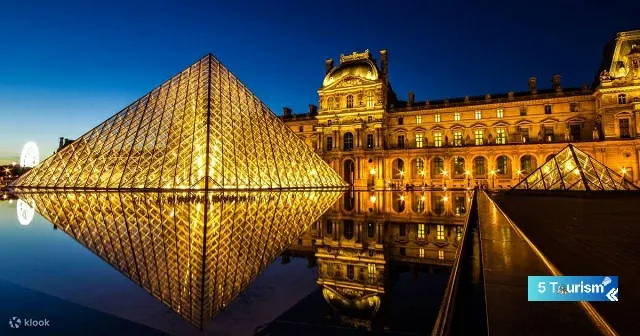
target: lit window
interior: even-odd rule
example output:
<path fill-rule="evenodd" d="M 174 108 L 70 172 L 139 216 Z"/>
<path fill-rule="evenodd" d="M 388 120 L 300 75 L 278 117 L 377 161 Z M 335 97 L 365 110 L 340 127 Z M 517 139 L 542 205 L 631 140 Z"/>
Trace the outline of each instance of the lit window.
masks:
<path fill-rule="evenodd" d="M 618 97 L 618 104 L 626 104 L 626 95 L 624 94 L 619 94 Z"/>
<path fill-rule="evenodd" d="M 457 227 L 456 230 L 456 240 L 459 241 L 461 239 L 462 235 L 462 227 Z"/>
<path fill-rule="evenodd" d="M 485 163 L 485 158 L 481 156 L 479 156 L 474 159 L 474 175 L 479 176 L 484 175 L 486 174 Z"/>
<path fill-rule="evenodd" d="M 482 118 L 482 112 L 480 111 L 476 111 L 475 114 L 475 119 L 478 120 Z"/>
<path fill-rule="evenodd" d="M 421 116 L 416 116 L 416 124 L 421 124 L 422 120 Z"/>
<path fill-rule="evenodd" d="M 299 126 L 299 132 L 303 132 L 304 130 L 304 126 Z"/>
<path fill-rule="evenodd" d="M 445 232 L 444 225 L 440 224 L 436 226 L 436 239 L 439 240 L 444 240 L 445 238 Z"/>
<path fill-rule="evenodd" d="M 438 132 L 434 133 L 434 146 L 437 147 L 441 147 L 442 145 L 442 134 L 441 132 Z"/>
<path fill-rule="evenodd" d="M 444 251 L 440 250 L 439 252 L 438 250 L 438 257 L 440 260 L 444 260 Z"/>
<path fill-rule="evenodd" d="M 465 196 L 456 196 L 455 199 L 455 215 L 457 216 L 461 216 L 465 214 L 466 214 L 465 200 Z"/>
<path fill-rule="evenodd" d="M 441 120 L 441 115 L 438 113 L 434 115 L 434 122 L 439 123 Z"/>
<path fill-rule="evenodd" d="M 464 174 L 465 170 L 464 168 L 465 162 L 463 157 L 457 156 L 453 158 L 454 174 L 455 175 L 459 175 Z"/>
<path fill-rule="evenodd" d="M 354 102 L 353 95 L 348 95 L 346 98 L 346 107 L 349 108 L 353 108 L 354 106 Z"/>
<path fill-rule="evenodd" d="M 425 252 L 423 248 L 420 248 L 419 251 L 419 256 L 420 258 L 424 258 Z"/>
<path fill-rule="evenodd" d="M 475 144 L 478 145 L 483 145 L 483 131 L 481 130 L 476 130 L 474 131 L 475 137 Z"/>
<path fill-rule="evenodd" d="M 501 156 L 497 158 L 497 171 L 496 173 L 500 175 L 503 175 L 507 174 L 508 170 L 508 160 L 506 156 Z"/>
<path fill-rule="evenodd" d="M 506 142 L 506 134 L 505 129 L 497 129 L 496 132 L 496 144 L 505 144 Z"/>
<path fill-rule="evenodd" d="M 454 134 L 454 141 L 453 145 L 456 146 L 462 146 L 463 142 L 462 133 L 461 131 L 455 131 Z"/>
<path fill-rule="evenodd" d="M 544 113 L 547 114 L 551 114 L 552 112 L 552 106 L 550 105 L 545 105 L 544 108 Z"/>
<path fill-rule="evenodd" d="M 424 239 L 425 237 L 425 225 L 423 224 L 418 224 L 418 239 Z"/>
<path fill-rule="evenodd" d="M 422 148 L 423 146 L 423 134 L 416 134 L 416 148 Z"/>
<path fill-rule="evenodd" d="M 461 117 L 460 119 L 460 112 L 455 112 L 454 115 L 454 121 L 460 121 Z"/>
<path fill-rule="evenodd" d="M 496 114 L 497 118 L 503 118 L 504 114 L 504 110 L 500 108 L 501 109 L 497 109 L 497 113 Z"/>
<path fill-rule="evenodd" d="M 369 282 L 375 282 L 376 278 L 376 265 L 374 264 L 369 264 L 368 267 L 368 274 Z"/>
<path fill-rule="evenodd" d="M 366 101 L 367 107 L 374 107 L 374 97 L 373 92 L 368 92 L 367 95 Z"/>
<path fill-rule="evenodd" d="M 444 200 L 443 196 L 436 196 L 435 198 L 435 202 L 433 210 L 436 215 L 440 215 L 444 214 L 445 209 L 444 206 Z"/>

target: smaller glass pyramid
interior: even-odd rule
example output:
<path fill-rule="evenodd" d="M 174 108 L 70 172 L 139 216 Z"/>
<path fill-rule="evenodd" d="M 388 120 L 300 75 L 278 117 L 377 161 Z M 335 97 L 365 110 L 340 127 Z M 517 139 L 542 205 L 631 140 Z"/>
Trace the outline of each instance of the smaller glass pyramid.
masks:
<path fill-rule="evenodd" d="M 636 185 L 592 157 L 570 144 L 545 163 L 511 189 L 540 190 L 577 190 L 588 191 L 593 190 L 597 191 L 626 190 L 640 190 Z"/>

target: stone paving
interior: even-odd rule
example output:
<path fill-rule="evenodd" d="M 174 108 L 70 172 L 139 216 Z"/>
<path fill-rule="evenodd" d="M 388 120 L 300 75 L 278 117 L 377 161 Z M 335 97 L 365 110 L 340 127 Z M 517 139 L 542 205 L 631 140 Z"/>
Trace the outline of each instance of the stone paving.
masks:
<path fill-rule="evenodd" d="M 638 316 L 640 309 L 640 194 L 621 194 L 604 197 L 593 196 L 588 197 L 536 196 L 519 194 L 499 193 L 491 196 L 499 206 L 550 261 L 565 275 L 618 275 L 622 295 L 617 302 L 592 302 L 593 306 L 610 324 L 621 335 L 636 334 L 640 328 L 640 320 Z"/>
<path fill-rule="evenodd" d="M 584 335 L 600 335 L 600 333 L 577 303 L 569 302 L 528 302 L 527 293 L 527 277 L 531 275 L 551 275 L 549 270 L 533 250 L 514 229 L 493 203 L 483 192 L 478 192 L 479 224 L 484 275 L 488 328 L 489 335 L 555 335 L 559 334 Z"/>

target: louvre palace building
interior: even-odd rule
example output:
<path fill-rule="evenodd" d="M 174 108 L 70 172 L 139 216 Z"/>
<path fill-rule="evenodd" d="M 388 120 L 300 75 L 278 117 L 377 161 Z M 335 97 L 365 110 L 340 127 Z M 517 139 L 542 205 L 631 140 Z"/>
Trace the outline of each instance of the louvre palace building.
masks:
<path fill-rule="evenodd" d="M 418 101 L 412 91 L 403 98 L 393 90 L 388 78 L 390 63 L 387 50 L 380 50 L 379 63 L 368 50 L 341 56 L 337 65 L 331 58 L 325 61 L 325 77 L 319 90 L 319 106 L 311 105 L 306 113 L 295 113 L 285 106 L 282 120 L 355 188 L 402 188 L 409 186 L 464 188 L 480 185 L 496 188 L 510 188 L 569 144 L 581 150 L 636 184 L 640 181 L 640 30 L 618 33 L 606 46 L 592 85 L 575 88 L 562 87 L 561 75 L 554 75 L 549 82 L 528 78 L 528 91 L 499 93 L 446 99 Z"/>

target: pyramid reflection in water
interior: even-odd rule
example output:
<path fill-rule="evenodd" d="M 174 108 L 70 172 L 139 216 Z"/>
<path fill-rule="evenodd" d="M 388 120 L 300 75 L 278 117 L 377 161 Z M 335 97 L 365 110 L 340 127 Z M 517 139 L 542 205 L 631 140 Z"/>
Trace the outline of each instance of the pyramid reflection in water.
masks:
<path fill-rule="evenodd" d="M 537 190 L 601 190 L 638 190 L 637 186 L 587 154 L 570 144 L 552 158 L 529 175 L 512 189 Z"/>
<path fill-rule="evenodd" d="M 344 181 L 245 86 L 213 56 L 209 54 L 126 108 L 113 116 L 46 160 L 13 183 L 14 187 L 97 189 L 195 189 L 199 190 L 220 189 L 281 189 L 345 187 Z"/>
<path fill-rule="evenodd" d="M 104 192 L 26 193 L 18 196 L 30 204 L 44 217 L 193 324 L 200 328 L 234 299 L 246 286 L 311 224 L 340 197 L 340 192 L 266 192 L 200 193 L 108 193 Z"/>

